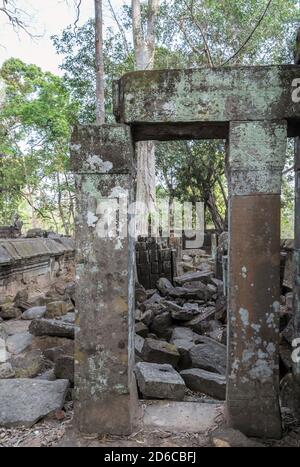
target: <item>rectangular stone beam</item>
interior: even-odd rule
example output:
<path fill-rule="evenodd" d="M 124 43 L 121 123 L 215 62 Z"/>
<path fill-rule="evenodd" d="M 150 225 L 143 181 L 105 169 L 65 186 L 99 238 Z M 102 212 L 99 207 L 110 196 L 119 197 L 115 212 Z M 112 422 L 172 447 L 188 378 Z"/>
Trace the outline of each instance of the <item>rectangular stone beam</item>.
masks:
<path fill-rule="evenodd" d="M 127 203 L 133 199 L 134 179 L 134 163 L 130 129 L 124 125 L 103 125 L 77 127 L 72 136 L 71 154 L 72 166 L 76 179 L 77 207 L 76 232 L 76 307 L 78 311 L 77 321 L 78 331 L 75 341 L 75 388 L 76 392 L 75 417 L 79 430 L 86 433 L 94 433 L 127 434 L 131 432 L 136 400 L 135 382 L 133 378 L 134 350 L 134 270 L 135 256 L 134 239 L 128 235 Z"/>
<path fill-rule="evenodd" d="M 280 272 L 280 204 L 281 176 L 285 160 L 287 134 L 286 121 L 265 122 L 232 122 L 230 126 L 229 151 L 230 194 L 229 213 L 229 248 L 228 349 L 227 407 L 229 423 L 249 436 L 270 437 L 281 437 L 281 419 L 279 405 L 279 326 Z"/>
<path fill-rule="evenodd" d="M 273 120 L 284 119 L 288 120 L 288 136 L 300 135 L 300 107 L 297 90 L 300 85 L 300 66 L 292 65 L 282 66 L 206 68 L 183 70 L 161 70 L 132 72 L 125 75 L 114 85 L 114 110 L 117 120 L 132 125 L 135 139 L 170 139 L 170 131 L 176 137 L 176 130 L 179 137 L 209 138 L 213 136 L 213 127 L 217 132 L 215 137 L 227 137 L 228 128 L 225 124 L 231 121 L 258 120 Z M 197 127 L 190 126 L 197 121 Z"/>

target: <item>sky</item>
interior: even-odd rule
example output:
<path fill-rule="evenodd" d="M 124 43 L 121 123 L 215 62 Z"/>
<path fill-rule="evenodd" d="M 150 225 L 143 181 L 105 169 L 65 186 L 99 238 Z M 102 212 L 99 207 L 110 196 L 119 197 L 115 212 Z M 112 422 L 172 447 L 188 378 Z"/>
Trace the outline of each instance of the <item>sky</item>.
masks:
<path fill-rule="evenodd" d="M 41 37 L 31 38 L 23 31 L 16 32 L 11 26 L 7 18 L 0 11 L 0 66 L 7 59 L 11 57 L 19 58 L 27 63 L 33 63 L 39 66 L 44 70 L 59 74 L 63 73 L 59 69 L 62 57 L 56 55 L 51 39 L 52 35 L 59 34 L 70 24 L 74 24 L 76 17 L 76 10 L 74 6 L 74 0 L 15 0 L 17 6 L 25 12 L 23 17 L 26 23 L 30 25 L 29 29 L 32 34 Z M 94 0 L 82 0 L 80 18 L 78 25 L 85 23 L 89 18 L 94 16 Z M 104 25 L 111 25 L 113 21 L 110 13 L 104 1 Z M 128 4 L 127 0 L 110 0 L 116 11 L 125 3 Z"/>

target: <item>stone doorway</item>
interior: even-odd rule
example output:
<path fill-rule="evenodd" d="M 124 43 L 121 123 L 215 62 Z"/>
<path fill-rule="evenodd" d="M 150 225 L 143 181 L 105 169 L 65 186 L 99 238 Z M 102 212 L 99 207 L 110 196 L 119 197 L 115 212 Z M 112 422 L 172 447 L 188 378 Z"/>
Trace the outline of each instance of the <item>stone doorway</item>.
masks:
<path fill-rule="evenodd" d="M 279 272 L 280 264 L 280 203 L 281 175 L 285 159 L 287 137 L 299 136 L 300 107 L 293 100 L 293 84 L 299 75 L 299 66 L 267 67 L 238 67 L 221 69 L 177 70 L 129 73 L 116 83 L 114 95 L 116 117 L 120 124 L 82 127 L 75 129 L 72 146 L 73 170 L 76 174 L 78 195 L 77 244 L 77 302 L 79 311 L 76 359 L 77 424 L 83 432 L 130 433 L 135 412 L 136 390 L 133 374 L 134 354 L 134 239 L 130 236 L 119 235 L 109 239 L 100 237 L 98 224 L 101 205 L 106 198 L 116 199 L 119 204 L 126 191 L 129 200 L 134 198 L 134 145 L 136 141 L 149 140 L 225 138 L 229 143 L 229 262 L 227 392 L 226 403 L 228 423 L 251 436 L 281 437 L 281 424 L 279 402 L 279 366 L 278 357 L 279 329 L 278 325 L 280 288 Z M 129 213 L 128 219 L 122 219 L 122 232 L 128 232 L 134 213 Z"/>

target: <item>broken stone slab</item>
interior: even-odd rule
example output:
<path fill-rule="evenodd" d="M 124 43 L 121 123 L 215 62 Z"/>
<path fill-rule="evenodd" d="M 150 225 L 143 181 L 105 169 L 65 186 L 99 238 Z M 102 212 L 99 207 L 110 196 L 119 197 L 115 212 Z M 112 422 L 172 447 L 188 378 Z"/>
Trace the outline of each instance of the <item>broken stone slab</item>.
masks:
<path fill-rule="evenodd" d="M 75 324 L 76 318 L 76 313 L 74 312 L 68 312 L 68 313 L 64 315 L 59 317 L 58 319 L 64 322 L 68 323 Z"/>
<path fill-rule="evenodd" d="M 60 317 L 67 314 L 68 310 L 68 304 L 64 301 L 54 301 L 52 302 L 51 302 L 46 305 L 46 309 L 45 318 L 50 319 Z"/>
<path fill-rule="evenodd" d="M 205 271 L 198 271 L 184 274 L 178 277 L 175 277 L 174 280 L 178 285 L 182 285 L 188 282 L 199 281 L 203 282 L 204 284 L 208 284 L 213 277 L 213 272 L 207 270 Z"/>
<path fill-rule="evenodd" d="M 185 388 L 185 384 L 179 373 L 177 373 L 171 365 L 165 364 L 147 363 L 141 362 L 136 364 L 135 368 L 135 372 L 139 389 L 143 396 L 148 398 L 159 399 L 181 400 L 184 398 Z"/>
<path fill-rule="evenodd" d="M 200 283 L 196 286 L 192 285 L 191 287 L 175 287 L 167 292 L 170 297 L 179 298 L 183 298 L 187 300 L 190 299 L 200 299 L 206 301 L 207 301 L 208 297 L 208 292 L 207 288 L 204 284 Z"/>
<path fill-rule="evenodd" d="M 193 342 L 194 341 L 196 336 L 192 329 L 185 327 L 175 327 L 172 332 L 172 335 L 170 341 L 172 344 L 176 339 L 180 339 L 189 340 Z"/>
<path fill-rule="evenodd" d="M 64 322 L 59 320 L 43 319 L 36 319 L 30 322 L 29 331 L 32 335 L 37 336 L 63 337 L 69 338 L 70 339 L 74 339 L 75 335 L 75 327 L 73 324 Z"/>
<path fill-rule="evenodd" d="M 210 438 L 212 443 L 214 447 L 265 447 L 256 440 L 254 441 L 248 438 L 241 432 L 235 429 L 229 427 L 220 428 L 215 430 L 210 433 Z"/>
<path fill-rule="evenodd" d="M 6 344 L 8 352 L 14 355 L 20 354 L 30 346 L 32 342 L 32 335 L 28 332 L 25 332 L 16 334 L 13 335 L 8 337 Z"/>
<path fill-rule="evenodd" d="M 192 363 L 190 352 L 193 346 L 195 345 L 193 341 L 189 339 L 173 339 L 172 342 L 176 347 L 180 355 L 180 358 L 177 364 L 177 369 L 182 370 L 186 369 L 191 367 Z"/>
<path fill-rule="evenodd" d="M 150 331 L 154 333 L 159 337 L 168 339 L 171 337 L 172 331 L 172 320 L 171 316 L 169 312 L 164 312 L 154 317 L 150 326 Z"/>
<path fill-rule="evenodd" d="M 33 379 L 8 379 L 6 380 L 0 380 L 0 425 L 7 428 L 14 427 L 32 427 L 38 421 L 53 411 L 62 409 L 65 399 L 69 384 L 68 380 L 59 380 L 52 382 Z"/>
<path fill-rule="evenodd" d="M 194 315 L 194 313 L 193 308 L 186 307 L 182 307 L 177 304 L 173 302 L 169 301 L 165 300 L 167 301 L 164 301 L 164 305 L 167 306 L 167 310 L 171 312 L 172 319 L 179 321 L 188 321 L 192 319 Z"/>
<path fill-rule="evenodd" d="M 11 320 L 3 323 L 3 326 L 8 336 L 11 336 L 15 334 L 21 333 L 28 332 L 30 322 L 25 320 Z"/>
<path fill-rule="evenodd" d="M 192 363 L 193 368 L 198 368 L 209 371 L 218 373 L 225 376 L 226 370 L 226 346 L 214 340 L 207 337 L 204 339 L 205 336 L 201 336 L 203 343 L 198 344 L 193 347 L 190 352 Z"/>
<path fill-rule="evenodd" d="M 14 371 L 16 378 L 32 378 L 36 376 L 44 370 L 45 366 L 45 362 L 42 353 L 38 350 L 31 350 L 29 351 L 18 355 L 12 358 L 10 362 Z"/>
<path fill-rule="evenodd" d="M 74 384 L 74 357 L 65 355 L 57 358 L 55 363 L 54 372 L 55 375 L 57 379 L 60 379 L 69 380 L 72 385 Z"/>
<path fill-rule="evenodd" d="M 38 319 L 44 317 L 44 316 L 46 312 L 46 306 L 36 306 L 28 309 L 24 312 L 23 313 L 21 317 L 24 320 L 29 320 Z"/>
<path fill-rule="evenodd" d="M 142 359 L 147 362 L 165 364 L 163 363 L 169 364 L 176 368 L 180 357 L 180 355 L 175 345 L 169 343 L 161 340 L 157 340 L 149 338 L 146 338 L 143 346 L 142 353 Z"/>
<path fill-rule="evenodd" d="M 135 324 L 135 333 L 140 336 L 144 338 L 147 337 L 149 331 L 147 326 L 142 322 L 139 322 Z"/>
<path fill-rule="evenodd" d="M 196 368 L 192 368 L 181 371 L 180 374 L 184 380 L 187 387 L 193 391 L 203 393 L 217 399 L 221 400 L 225 400 L 226 394 L 226 376 L 218 374 Z"/>
<path fill-rule="evenodd" d="M 164 278 L 160 278 L 157 282 L 157 284 L 156 285 L 158 289 L 163 296 L 168 295 L 174 288 L 170 281 L 168 279 Z"/>
<path fill-rule="evenodd" d="M 141 336 L 136 334 L 135 337 L 135 355 L 140 358 L 142 358 L 142 353 L 144 345 L 145 339 Z"/>
<path fill-rule="evenodd" d="M 46 350 L 58 347 L 62 349 L 66 355 L 74 355 L 74 340 L 66 338 L 61 337 L 39 336 L 34 337 L 30 349 L 38 349 L 45 353 Z"/>
<path fill-rule="evenodd" d="M 13 378 L 15 375 L 15 373 L 12 367 L 10 362 L 5 362 L 7 363 L 0 363 L 0 379 L 6 379 Z"/>
<path fill-rule="evenodd" d="M 202 327 L 204 322 L 208 320 L 213 320 L 215 315 L 215 307 L 211 306 L 207 307 L 202 307 L 200 310 L 199 314 L 196 316 L 191 320 L 185 323 L 185 327 L 190 327 L 193 331 L 198 333 L 201 334 L 202 332 Z"/>

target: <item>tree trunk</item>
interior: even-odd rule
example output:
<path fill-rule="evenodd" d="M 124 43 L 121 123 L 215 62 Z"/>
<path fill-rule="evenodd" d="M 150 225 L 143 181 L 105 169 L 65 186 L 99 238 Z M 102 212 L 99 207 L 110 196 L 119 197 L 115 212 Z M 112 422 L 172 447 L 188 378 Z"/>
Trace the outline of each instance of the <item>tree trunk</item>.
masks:
<path fill-rule="evenodd" d="M 96 66 L 96 123 L 99 125 L 105 123 L 105 115 L 104 92 L 104 70 L 103 47 L 103 31 L 102 4 L 102 0 L 95 0 L 95 44 Z"/>
<path fill-rule="evenodd" d="M 155 209 L 156 201 L 155 170 L 155 146 L 152 141 L 138 142 L 136 146 L 137 156 L 137 189 L 136 200 L 139 204 L 139 209 L 140 213 L 136 228 L 139 235 L 148 236 L 148 225 L 149 215 Z M 133 36 L 135 55 L 135 64 L 137 70 L 152 69 L 154 65 L 155 37 L 155 23 L 158 11 L 159 4 L 159 0 L 148 0 L 147 30 L 144 38 L 142 27 L 140 0 L 132 0 L 132 14 Z M 143 207 L 141 213 L 141 205 Z"/>

